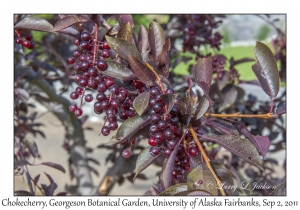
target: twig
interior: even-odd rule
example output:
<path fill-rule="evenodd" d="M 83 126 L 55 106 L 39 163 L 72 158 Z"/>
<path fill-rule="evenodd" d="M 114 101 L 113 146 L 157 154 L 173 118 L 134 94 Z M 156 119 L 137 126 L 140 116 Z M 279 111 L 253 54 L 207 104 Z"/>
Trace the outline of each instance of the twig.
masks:
<path fill-rule="evenodd" d="M 189 130 L 191 133 L 200 151 L 205 162 L 207 166 L 211 172 L 217 183 L 218 187 L 220 191 L 223 196 L 226 196 L 226 194 L 223 188 L 222 189 L 222 184 L 221 182 L 214 171 L 211 165 L 210 160 L 206 154 L 206 153 L 199 140 L 196 133 L 191 125 L 189 125 Z"/>
<path fill-rule="evenodd" d="M 145 64 L 149 70 L 151 70 L 156 77 L 159 85 L 162 92 L 165 93 L 165 90 L 162 84 L 161 79 L 159 76 L 150 64 L 146 62 Z"/>
<path fill-rule="evenodd" d="M 218 117 L 223 118 L 260 118 L 267 119 L 274 118 L 275 114 L 274 116 L 273 113 L 261 114 L 242 114 L 238 112 L 237 113 L 231 114 L 212 114 L 206 113 L 204 116 Z"/>

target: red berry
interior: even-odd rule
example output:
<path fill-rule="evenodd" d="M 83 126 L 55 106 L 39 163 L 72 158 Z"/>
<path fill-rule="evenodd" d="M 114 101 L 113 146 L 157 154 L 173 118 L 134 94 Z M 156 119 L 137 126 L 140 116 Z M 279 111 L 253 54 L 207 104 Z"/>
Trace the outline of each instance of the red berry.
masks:
<path fill-rule="evenodd" d="M 81 39 L 85 41 L 89 41 L 91 37 L 89 32 L 83 32 L 81 35 Z"/>
<path fill-rule="evenodd" d="M 69 106 L 69 110 L 70 112 L 74 112 L 76 110 L 77 106 L 74 104 L 73 104 Z"/>
<path fill-rule="evenodd" d="M 126 157 L 126 159 L 131 157 L 132 153 L 130 149 L 125 149 L 124 151 L 123 149 L 122 155 L 125 159 Z"/>
<path fill-rule="evenodd" d="M 81 108 L 76 108 L 74 112 L 76 116 L 81 116 L 82 114 L 83 113 Z"/>
<path fill-rule="evenodd" d="M 104 136 L 108 136 L 110 134 L 110 130 L 108 126 L 103 126 L 101 131 Z"/>
<path fill-rule="evenodd" d="M 74 45 L 79 46 L 80 42 L 79 43 L 79 39 L 75 39 L 74 41 Z"/>
<path fill-rule="evenodd" d="M 108 45 L 107 41 L 104 41 L 103 44 L 103 49 L 105 49 L 109 50 L 110 48 Z"/>
<path fill-rule="evenodd" d="M 103 60 L 99 60 L 97 63 L 97 68 L 98 66 L 99 70 L 103 70 L 102 71 L 106 69 L 107 67 L 107 65 L 105 61 Z"/>
<path fill-rule="evenodd" d="M 148 144 L 151 146 L 156 146 L 157 144 L 157 142 L 156 142 L 154 137 L 150 137 L 148 140 Z"/>
<path fill-rule="evenodd" d="M 102 57 L 105 58 L 109 58 L 110 57 L 110 53 L 109 50 L 105 49 L 103 49 L 102 53 Z"/>
<path fill-rule="evenodd" d="M 160 149 L 157 147 L 152 147 L 150 150 L 150 152 L 152 156 L 156 156 L 160 153 Z"/>
<path fill-rule="evenodd" d="M 78 99 L 79 95 L 78 96 L 77 92 L 71 92 L 70 94 L 70 98 L 74 100 Z"/>
<path fill-rule="evenodd" d="M 91 94 L 87 94 L 86 96 L 85 94 L 85 101 L 87 102 L 91 102 L 93 100 L 93 96 Z"/>
<path fill-rule="evenodd" d="M 33 37 L 32 34 L 27 34 L 25 37 L 25 38 L 27 41 L 31 41 Z"/>
<path fill-rule="evenodd" d="M 75 90 L 75 91 L 78 95 L 82 95 L 83 94 L 83 90 L 85 90 L 81 87 L 77 87 Z"/>
<path fill-rule="evenodd" d="M 21 37 L 17 37 L 15 40 L 15 43 L 18 44 L 22 44 L 23 42 L 23 41 Z"/>
<path fill-rule="evenodd" d="M 30 41 L 26 40 L 24 40 L 22 44 L 23 46 L 23 47 L 27 48 L 30 47 Z"/>
<path fill-rule="evenodd" d="M 67 59 L 67 62 L 70 64 L 74 64 L 75 62 L 75 58 L 73 57 L 71 57 Z"/>
<path fill-rule="evenodd" d="M 193 147 L 189 148 L 188 152 L 191 156 L 195 156 L 198 155 L 198 151 L 199 152 L 197 148 L 196 147 Z"/>

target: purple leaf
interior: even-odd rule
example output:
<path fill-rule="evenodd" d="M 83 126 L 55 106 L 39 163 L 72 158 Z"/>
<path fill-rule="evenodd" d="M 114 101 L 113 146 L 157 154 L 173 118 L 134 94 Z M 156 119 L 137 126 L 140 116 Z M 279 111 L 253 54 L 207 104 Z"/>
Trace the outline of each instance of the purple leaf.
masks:
<path fill-rule="evenodd" d="M 211 126 L 212 126 L 218 130 L 219 131 L 220 131 L 225 134 L 234 135 L 238 136 L 239 134 L 239 133 L 235 126 L 229 122 L 222 120 L 213 120 L 206 123 Z"/>
<path fill-rule="evenodd" d="M 128 119 L 122 123 L 117 132 L 116 136 L 112 137 L 110 141 L 104 145 L 112 145 L 124 142 L 130 138 L 139 130 L 145 126 L 150 123 L 150 119 L 148 115 L 143 115 L 141 116 L 136 116 L 132 118 Z"/>
<path fill-rule="evenodd" d="M 54 31 L 59 31 L 63 29 L 67 28 L 77 23 L 81 23 L 89 21 L 88 20 L 88 19 L 80 15 L 70 15 L 72 16 L 67 16 L 57 21 L 54 25 L 53 31 L 56 32 Z"/>
<path fill-rule="evenodd" d="M 130 23 L 132 29 L 134 27 L 134 23 L 131 15 L 127 14 L 121 14 L 123 15 L 118 15 L 120 25 L 122 26 L 128 22 Z"/>
<path fill-rule="evenodd" d="M 249 131 L 245 125 L 241 123 L 240 122 L 238 128 L 245 137 L 252 142 L 252 143 L 259 151 L 264 158 L 269 149 L 270 145 L 270 141 L 268 137 L 269 136 L 253 136 Z"/>
<path fill-rule="evenodd" d="M 149 46 L 148 36 L 148 32 L 146 28 L 142 25 L 140 25 L 138 35 L 138 49 L 140 52 L 141 53 L 145 53 Z"/>
<path fill-rule="evenodd" d="M 61 192 L 57 194 L 55 195 L 57 196 L 65 196 L 69 193 L 67 192 Z"/>
<path fill-rule="evenodd" d="M 57 188 L 57 184 L 53 182 L 47 187 L 47 188 L 45 192 L 45 195 L 48 196 L 52 196 L 56 188 Z"/>
<path fill-rule="evenodd" d="M 210 134 L 206 134 L 201 136 L 202 141 L 203 140 L 207 140 L 216 142 L 229 151 L 235 154 L 251 164 L 257 167 L 262 170 L 263 170 L 262 165 L 262 161 L 256 148 L 249 141 L 238 136 L 230 135 L 220 135 Z"/>
<path fill-rule="evenodd" d="M 202 156 L 200 152 L 197 156 L 190 156 L 190 169 L 192 170 L 197 167 L 201 165 L 203 163 L 202 158 Z"/>
<path fill-rule="evenodd" d="M 195 112 L 195 120 L 199 119 L 203 116 L 204 116 L 207 111 L 208 111 L 209 107 L 209 102 L 206 97 L 207 96 L 203 95 L 200 100 L 198 104 L 197 108 Z"/>
<path fill-rule="evenodd" d="M 169 52 L 171 48 L 171 42 L 169 37 L 165 42 L 165 44 L 164 44 L 158 65 L 158 69 L 166 79 L 167 78 L 169 77 Z"/>
<path fill-rule="evenodd" d="M 137 49 L 133 44 L 125 40 L 111 37 L 107 36 L 105 36 L 107 42 L 109 46 L 110 47 L 114 50 L 115 50 L 118 55 L 123 58 L 128 60 L 128 55 L 130 54 L 137 58 L 138 60 L 142 60 L 142 57 L 140 53 Z"/>
<path fill-rule="evenodd" d="M 138 114 L 139 115 L 141 116 L 144 112 L 147 109 L 150 97 L 150 92 L 146 91 L 147 92 L 144 92 L 139 95 L 135 98 L 133 102 L 133 106 L 135 110 Z"/>
<path fill-rule="evenodd" d="M 64 168 L 60 165 L 55 163 L 49 162 L 43 162 L 42 164 L 56 169 L 59 170 L 64 173 L 66 172 Z"/>
<path fill-rule="evenodd" d="M 88 161 L 94 162 L 95 164 L 100 165 L 99 161 L 95 160 L 97 159 L 92 158 L 88 158 Z"/>
<path fill-rule="evenodd" d="M 129 22 L 125 23 L 127 24 L 122 25 L 118 33 L 117 38 L 125 40 L 131 43 L 132 41 L 132 30 L 131 26 Z"/>
<path fill-rule="evenodd" d="M 48 174 L 45 172 L 44 173 L 47 177 L 50 183 L 54 183 L 54 181 L 52 177 Z"/>
<path fill-rule="evenodd" d="M 36 186 L 38 181 L 39 181 L 40 175 L 41 174 L 38 174 L 34 179 L 33 181 Z"/>
<path fill-rule="evenodd" d="M 223 185 L 222 187 L 226 193 L 228 195 L 232 196 L 234 193 L 234 182 L 232 176 L 230 172 L 223 164 L 217 162 L 213 162 L 213 160 L 211 163 L 214 170 L 217 176 Z"/>
<path fill-rule="evenodd" d="M 281 102 L 276 106 L 276 110 L 275 111 L 277 115 L 285 114 L 286 112 L 286 102 L 284 101 L 285 102 Z"/>
<path fill-rule="evenodd" d="M 161 177 L 162 181 L 161 179 L 164 189 L 165 189 L 169 188 L 171 185 L 173 169 L 174 169 L 175 158 L 176 158 L 179 147 L 180 144 L 183 138 L 185 137 L 186 133 L 184 133 L 181 138 L 177 143 L 171 154 L 168 159 L 166 159 L 163 165 L 163 167 Z"/>
<path fill-rule="evenodd" d="M 212 72 L 213 74 L 212 62 L 210 58 L 199 58 L 194 68 L 194 73 L 195 79 L 198 85 L 203 91 L 204 93 L 207 97 L 209 100 L 209 91 L 212 80 Z"/>
<path fill-rule="evenodd" d="M 202 163 L 202 164 L 192 170 L 187 176 L 187 184 L 188 190 L 203 190 L 208 192 L 211 194 L 216 196 L 218 193 L 218 187 L 216 181 L 213 176 L 211 172 L 205 163 Z"/>
<path fill-rule="evenodd" d="M 163 50 L 163 47 L 165 43 L 165 39 L 164 32 L 162 28 L 159 23 L 152 21 L 149 26 L 148 37 L 150 49 L 150 53 L 153 57 L 155 61 L 159 61 L 160 56 Z"/>
<path fill-rule="evenodd" d="M 152 71 L 149 69 L 148 68 L 144 63 L 134 56 L 130 54 L 128 56 L 128 60 L 131 68 L 134 73 L 139 79 L 140 80 L 148 86 L 151 86 L 155 82 L 156 78 Z"/>
<path fill-rule="evenodd" d="M 179 94 L 161 94 L 160 97 L 162 99 L 167 103 L 168 108 L 166 112 L 165 113 L 166 116 L 172 109 L 176 101 L 176 99 L 178 95 Z"/>
<path fill-rule="evenodd" d="M 219 105 L 218 112 L 220 112 L 226 109 L 232 105 L 233 105 L 237 98 L 238 92 L 234 85 L 230 84 L 228 84 L 222 91 L 222 96 L 221 103 Z"/>
<path fill-rule="evenodd" d="M 34 143 L 36 142 L 30 139 L 26 139 L 25 141 L 25 145 L 28 149 L 31 155 L 35 158 L 38 156 L 38 148 L 36 143 Z"/>
<path fill-rule="evenodd" d="M 277 67 L 275 59 L 272 52 L 267 45 L 264 44 L 260 42 L 257 42 L 255 47 L 253 51 L 257 61 L 252 67 L 252 69 L 259 81 L 265 93 L 271 97 L 271 99 L 275 99 L 277 95 L 279 90 L 280 85 L 279 82 L 279 74 L 278 67 Z"/>
<path fill-rule="evenodd" d="M 25 90 L 21 88 L 15 88 L 14 90 L 15 94 L 19 96 L 19 97 L 24 103 L 28 102 L 28 101 L 30 97 L 29 93 Z"/>
<path fill-rule="evenodd" d="M 20 159 L 22 160 L 18 160 L 16 161 L 15 159 L 14 163 L 14 167 L 19 167 L 27 165 L 32 165 L 25 159 Z"/>
<path fill-rule="evenodd" d="M 53 26 L 47 21 L 46 20 L 33 15 L 26 17 L 17 23 L 14 28 L 27 29 L 35 30 L 40 31 L 50 32 L 53 30 Z"/>
<path fill-rule="evenodd" d="M 130 76 L 134 74 L 133 73 L 130 69 L 127 68 L 123 65 L 115 61 L 106 61 L 107 65 L 107 69 L 104 71 L 99 70 L 97 67 L 96 65 L 97 70 L 98 69 L 98 73 L 111 77 L 122 80 L 123 81 Z"/>
<path fill-rule="evenodd" d="M 75 28 L 71 27 L 67 27 L 67 28 L 62 29 L 57 32 L 72 36 L 76 38 L 80 38 L 80 35 L 79 30 L 78 32 Z"/>
<path fill-rule="evenodd" d="M 229 81 L 230 77 L 230 75 L 228 71 L 224 71 L 224 74 L 222 78 L 218 78 L 218 80 L 216 82 L 218 87 L 220 91 L 226 86 Z"/>
<path fill-rule="evenodd" d="M 156 155 L 156 156 L 151 155 L 150 149 L 153 147 L 148 147 L 144 149 L 139 155 L 136 162 L 136 167 L 135 169 L 136 173 L 133 179 L 135 179 L 138 174 L 140 173 L 149 166 L 152 162 L 156 160 L 160 155 Z"/>
<path fill-rule="evenodd" d="M 181 98 L 177 103 L 177 107 L 179 111 L 178 118 L 179 116 L 179 121 L 185 126 L 187 126 L 189 123 L 191 118 L 191 114 L 192 108 L 191 101 L 190 97 L 184 97 L 186 98 Z"/>
<path fill-rule="evenodd" d="M 179 184 L 174 185 L 170 187 L 164 191 L 159 194 L 159 196 L 169 196 L 174 195 L 176 194 L 187 190 L 187 186 L 184 182 L 184 185 L 183 183 L 179 183 Z"/>
<path fill-rule="evenodd" d="M 269 195 L 272 196 L 286 196 L 286 181 L 284 181 L 284 182 L 277 186 Z"/>

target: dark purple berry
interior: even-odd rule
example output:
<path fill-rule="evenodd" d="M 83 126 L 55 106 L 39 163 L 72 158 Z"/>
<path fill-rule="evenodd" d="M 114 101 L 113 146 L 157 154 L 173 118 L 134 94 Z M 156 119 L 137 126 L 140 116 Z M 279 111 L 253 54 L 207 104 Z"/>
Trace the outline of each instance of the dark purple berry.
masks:
<path fill-rule="evenodd" d="M 109 102 L 106 100 L 100 102 L 101 108 L 103 110 L 107 110 L 109 107 Z"/>
<path fill-rule="evenodd" d="M 103 60 L 99 60 L 97 63 L 97 68 L 98 66 L 99 70 L 103 70 L 102 71 L 106 69 L 107 67 L 107 65 L 105 61 Z"/>
<path fill-rule="evenodd" d="M 154 134 L 158 132 L 159 130 L 157 126 L 158 125 L 151 125 L 149 130 L 151 134 Z"/>
<path fill-rule="evenodd" d="M 30 47 L 30 41 L 26 40 L 25 39 L 22 43 L 23 47 L 27 48 Z"/>
<path fill-rule="evenodd" d="M 110 57 L 110 53 L 109 50 L 105 49 L 103 49 L 102 53 L 102 57 L 105 58 L 109 58 Z"/>
<path fill-rule="evenodd" d="M 107 41 L 104 41 L 103 44 L 103 49 L 105 49 L 109 50 L 110 48 L 108 45 Z"/>
<path fill-rule="evenodd" d="M 104 93 L 100 92 L 101 93 L 98 93 L 96 97 L 97 101 L 101 102 L 102 101 L 107 99 L 106 95 Z"/>
<path fill-rule="evenodd" d="M 88 41 L 92 38 L 91 37 L 89 32 L 83 32 L 81 35 L 81 39 L 85 41 Z"/>
<path fill-rule="evenodd" d="M 199 152 L 197 148 L 195 147 L 191 147 L 191 149 L 190 147 L 188 151 L 189 155 L 194 156 L 198 155 L 198 151 Z"/>
<path fill-rule="evenodd" d="M 107 89 L 107 87 L 104 82 L 101 82 L 98 86 L 97 90 L 99 93 L 102 92 L 104 93 Z"/>
<path fill-rule="evenodd" d="M 70 98 L 74 100 L 78 99 L 79 95 L 75 92 L 71 92 L 70 94 Z"/>
<path fill-rule="evenodd" d="M 154 124 L 161 120 L 161 115 L 160 115 L 156 113 L 152 114 L 151 113 L 150 118 L 152 123 Z"/>
<path fill-rule="evenodd" d="M 70 64 L 74 64 L 75 62 L 75 58 L 73 57 L 71 57 L 67 59 L 67 62 Z"/>
<path fill-rule="evenodd" d="M 159 132 L 154 135 L 154 136 L 156 140 L 158 143 L 162 143 L 164 139 L 164 135 L 160 132 Z"/>
<path fill-rule="evenodd" d="M 110 86 L 114 85 L 114 79 L 112 78 L 106 78 L 105 83 L 107 87 L 112 87 Z"/>
<path fill-rule="evenodd" d="M 81 53 L 77 50 L 73 52 L 73 56 L 78 58 L 79 56 L 80 58 Z"/>
<path fill-rule="evenodd" d="M 85 72 L 89 69 L 90 65 L 87 61 L 84 61 L 80 63 L 80 69 Z"/>
<path fill-rule="evenodd" d="M 130 149 L 125 149 L 124 151 L 123 149 L 122 156 L 123 157 L 127 159 L 131 157 L 132 153 Z"/>
<path fill-rule="evenodd" d="M 152 89 L 151 87 L 150 94 L 153 96 L 155 96 L 159 94 L 160 92 L 158 88 L 157 87 L 153 87 Z"/>
<path fill-rule="evenodd" d="M 150 152 L 152 156 L 156 156 L 160 153 L 160 149 L 159 148 L 155 146 L 156 147 L 152 147 L 150 150 Z"/>
<path fill-rule="evenodd" d="M 148 144 L 151 146 L 156 146 L 157 144 L 157 143 L 154 137 L 150 137 L 148 140 Z"/>
<path fill-rule="evenodd" d="M 83 87 L 87 86 L 88 82 L 86 79 L 82 79 L 79 81 L 79 85 Z"/>
<path fill-rule="evenodd" d="M 82 95 L 83 94 L 83 90 L 85 90 L 81 87 L 77 87 L 75 90 L 75 91 L 78 95 Z"/>
<path fill-rule="evenodd" d="M 173 94 L 174 92 L 175 91 L 171 88 L 167 88 L 165 92 L 167 94 Z"/>
<path fill-rule="evenodd" d="M 163 111 L 163 105 L 160 103 L 155 103 L 153 107 L 151 108 L 157 113 L 158 113 L 162 111 Z"/>
<path fill-rule="evenodd" d="M 98 72 L 97 72 L 96 68 L 92 67 L 91 66 L 88 70 L 89 75 L 92 76 L 97 76 Z"/>
<path fill-rule="evenodd" d="M 88 42 L 84 41 L 83 40 L 80 44 L 81 49 L 85 50 L 89 50 L 90 48 L 90 46 Z"/>
<path fill-rule="evenodd" d="M 108 136 L 110 134 L 110 130 L 108 126 L 103 126 L 101 132 L 103 135 L 104 136 Z"/>
<path fill-rule="evenodd" d="M 18 44 L 22 44 L 23 42 L 23 41 L 21 37 L 17 37 L 15 40 L 15 43 Z"/>
<path fill-rule="evenodd" d="M 74 104 L 73 104 L 69 106 L 69 110 L 70 112 L 74 112 L 76 110 L 77 106 Z"/>
<path fill-rule="evenodd" d="M 127 114 L 128 118 L 131 118 L 135 116 L 136 112 L 133 110 L 130 109 L 126 111 L 126 116 Z"/>
<path fill-rule="evenodd" d="M 74 41 L 74 45 L 79 46 L 80 44 L 79 39 L 75 39 Z"/>
<path fill-rule="evenodd" d="M 120 91 L 116 98 L 121 102 L 123 102 L 125 99 L 125 95 L 122 93 Z"/>
<path fill-rule="evenodd" d="M 164 130 L 168 127 L 166 126 L 168 126 L 166 121 L 164 120 L 160 120 L 157 125 L 158 125 L 159 130 L 163 131 Z"/>
<path fill-rule="evenodd" d="M 128 117 L 126 113 L 126 111 L 122 111 L 120 112 L 119 113 L 119 118 L 123 120 L 129 119 L 128 118 Z"/>
<path fill-rule="evenodd" d="M 115 95 L 119 93 L 119 87 L 118 86 L 114 84 L 115 85 L 110 86 L 110 88 L 109 89 L 111 93 L 115 94 Z"/>
<path fill-rule="evenodd" d="M 31 41 L 33 37 L 32 34 L 27 34 L 25 37 L 25 38 L 27 41 Z"/>
<path fill-rule="evenodd" d="M 83 113 L 81 108 L 76 108 L 74 112 L 76 116 L 81 116 L 82 114 Z"/>
<path fill-rule="evenodd" d="M 168 128 L 163 132 L 165 133 L 163 133 L 165 138 L 168 139 L 172 139 L 174 134 L 172 130 L 169 128 Z"/>
<path fill-rule="evenodd" d="M 86 96 L 85 94 L 85 101 L 87 102 L 91 102 L 93 100 L 93 96 L 91 94 L 87 94 Z"/>
<path fill-rule="evenodd" d="M 100 102 L 96 102 L 94 105 L 94 109 L 98 111 L 103 111 L 101 105 L 101 103 Z"/>
<path fill-rule="evenodd" d="M 114 130 L 113 131 L 118 129 L 118 123 L 115 121 L 111 122 L 110 122 L 108 126 L 109 126 L 110 130 Z"/>
<path fill-rule="evenodd" d="M 119 101 L 118 100 L 113 98 L 112 100 L 111 98 L 110 105 L 113 109 L 114 107 L 114 109 L 119 107 Z"/>
<path fill-rule="evenodd" d="M 169 149 L 165 149 L 163 153 L 165 157 L 169 157 L 170 156 L 172 151 Z"/>

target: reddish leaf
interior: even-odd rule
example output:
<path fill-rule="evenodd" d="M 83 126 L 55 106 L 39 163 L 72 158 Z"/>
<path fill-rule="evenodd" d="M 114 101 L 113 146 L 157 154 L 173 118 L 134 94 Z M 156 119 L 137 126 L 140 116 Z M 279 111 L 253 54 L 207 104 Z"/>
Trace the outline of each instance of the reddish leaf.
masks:
<path fill-rule="evenodd" d="M 237 98 L 238 92 L 234 85 L 230 84 L 228 84 L 222 91 L 222 96 L 221 103 L 219 105 L 218 112 L 220 112 L 229 107 L 235 102 Z"/>
<path fill-rule="evenodd" d="M 44 173 L 47 177 L 50 183 L 54 183 L 54 181 L 52 177 L 48 174 L 45 172 Z"/>
<path fill-rule="evenodd" d="M 39 181 L 40 175 L 41 174 L 38 174 L 34 179 L 33 181 L 36 186 L 38 181 Z"/>
<path fill-rule="evenodd" d="M 47 187 L 47 188 L 45 192 L 45 195 L 48 196 L 52 196 L 56 188 L 57 188 L 57 184 L 53 182 Z"/>
<path fill-rule="evenodd" d="M 209 107 L 209 101 L 207 100 L 205 95 L 203 95 L 200 100 L 198 104 L 197 108 L 195 112 L 195 118 L 196 120 L 202 118 L 200 117 L 204 116 L 207 111 L 208 111 Z"/>
<path fill-rule="evenodd" d="M 29 93 L 25 90 L 21 88 L 15 88 L 14 90 L 15 94 L 19 96 L 19 97 L 24 103 L 28 102 L 28 101 L 30 97 Z"/>
<path fill-rule="evenodd" d="M 15 161 L 17 160 L 14 161 L 14 165 L 15 169 L 17 167 L 19 167 L 27 165 L 31 165 L 26 159 L 23 159 L 19 160 Z"/>
<path fill-rule="evenodd" d="M 207 97 L 208 99 L 209 97 L 209 91 L 212 80 L 212 72 L 213 74 L 212 62 L 210 58 L 199 58 L 194 68 L 194 73 L 195 79 L 198 85 L 203 91 Z"/>
<path fill-rule="evenodd" d="M 132 41 L 132 30 L 131 26 L 129 22 L 127 22 L 127 23 L 123 25 L 120 29 L 118 33 L 117 38 L 125 40 L 131 43 Z"/>
<path fill-rule="evenodd" d="M 138 114 L 139 115 L 141 116 L 144 112 L 147 109 L 150 97 L 150 92 L 146 91 L 142 93 L 135 98 L 133 102 L 133 106 L 135 110 Z"/>
<path fill-rule="evenodd" d="M 257 42 L 255 47 L 253 51 L 255 55 L 257 61 L 252 67 L 252 69 L 259 81 L 264 92 L 268 95 L 273 99 L 277 96 L 279 89 L 280 86 L 279 81 L 279 74 L 278 67 L 277 67 L 275 59 L 272 52 L 267 45 L 264 44 L 260 42 Z"/>
<path fill-rule="evenodd" d="M 222 187 L 226 193 L 228 195 L 232 196 L 234 193 L 235 187 L 234 182 L 232 176 L 230 172 L 223 164 L 217 162 L 213 162 L 213 160 L 211 163 L 213 168 L 216 173 L 217 176 L 221 182 L 223 186 Z"/>
<path fill-rule="evenodd" d="M 38 148 L 36 143 L 34 143 L 36 142 L 30 139 L 26 139 L 25 141 L 25 145 L 28 149 L 31 155 L 35 158 L 38 156 Z"/>
<path fill-rule="evenodd" d="M 191 113 L 192 109 L 190 97 L 186 97 L 181 99 L 177 102 L 177 107 L 179 111 L 178 117 L 179 115 L 179 121 L 185 126 L 187 126 L 189 124 L 191 117 Z"/>
<path fill-rule="evenodd" d="M 184 185 L 183 183 L 179 183 L 179 184 L 174 185 L 170 187 L 164 191 L 159 194 L 159 196 L 169 196 L 174 195 L 176 194 L 187 190 L 187 186 L 184 182 Z"/>
<path fill-rule="evenodd" d="M 206 123 L 210 125 L 211 126 L 212 126 L 218 130 L 225 134 L 234 135 L 238 136 L 239 134 L 239 133 L 235 126 L 229 122 L 222 120 L 213 120 Z"/>
<path fill-rule="evenodd" d="M 57 194 L 55 195 L 57 196 L 65 196 L 69 193 L 67 192 L 61 192 Z"/>
<path fill-rule="evenodd" d="M 285 114 L 286 112 L 286 102 L 284 101 L 285 102 L 281 102 L 276 106 L 276 110 L 275 111 L 277 115 Z"/>
<path fill-rule="evenodd" d="M 148 36 L 148 32 L 146 28 L 142 25 L 140 25 L 138 35 L 138 49 L 141 53 L 145 53 L 149 46 Z"/>
<path fill-rule="evenodd" d="M 167 115 L 172 109 L 176 101 L 176 99 L 178 95 L 179 94 L 162 94 L 161 93 L 160 98 L 164 100 L 167 104 L 168 109 L 167 110 L 164 114 Z"/>
<path fill-rule="evenodd" d="M 150 123 L 150 119 L 148 115 L 144 114 L 146 115 L 138 116 L 136 116 L 132 118 L 128 119 L 122 123 L 117 132 L 116 136 L 112 137 L 110 141 L 104 145 L 112 145 L 124 142 L 130 138 L 139 130 L 145 126 Z"/>
<path fill-rule="evenodd" d="M 76 38 L 80 38 L 80 34 L 79 31 L 78 31 L 72 27 L 69 27 L 62 29 L 57 32 L 65 34 L 72 36 Z"/>
<path fill-rule="evenodd" d="M 135 169 L 136 173 L 133 179 L 135 179 L 138 174 L 148 167 L 151 163 L 157 159 L 160 155 L 155 156 L 151 155 L 150 149 L 153 147 L 148 147 L 144 149 L 139 155 L 136 162 L 136 167 Z"/>
<path fill-rule="evenodd" d="M 216 82 L 220 91 L 226 86 L 229 81 L 230 77 L 230 75 L 228 71 L 225 71 L 223 76 L 222 78 L 218 78 L 218 80 Z"/>
<path fill-rule="evenodd" d="M 77 23 L 87 22 L 88 20 L 88 19 L 80 15 L 70 15 L 72 16 L 67 16 L 57 21 L 54 25 L 53 31 L 56 32 L 54 31 L 59 31 L 63 29 L 71 26 Z"/>
<path fill-rule="evenodd" d="M 190 169 L 192 170 L 197 167 L 201 166 L 202 162 L 203 164 L 202 157 L 201 153 L 200 153 L 196 156 L 190 156 Z"/>
<path fill-rule="evenodd" d="M 167 78 L 169 77 L 169 52 L 171 48 L 171 43 L 170 38 L 168 38 L 165 43 L 163 47 L 162 53 L 161 53 L 159 62 L 158 67 L 158 69 L 166 79 Z"/>
<path fill-rule="evenodd" d="M 59 170 L 64 173 L 66 172 L 64 168 L 60 165 L 55 163 L 49 162 L 43 162 L 42 164 L 56 169 Z"/>
<path fill-rule="evenodd" d="M 27 29 L 35 30 L 40 31 L 50 32 L 53 30 L 53 26 L 47 21 L 46 20 L 36 16 L 32 15 L 26 17 L 17 23 L 14 28 Z"/>
<path fill-rule="evenodd" d="M 128 60 L 131 68 L 132 70 L 139 79 L 140 80 L 148 86 L 152 86 L 156 79 L 156 78 L 152 71 L 149 69 L 147 67 L 144 63 L 134 56 L 130 54 L 128 56 Z"/>
<path fill-rule="evenodd" d="M 128 21 L 133 29 L 134 26 L 134 23 L 132 19 L 132 16 L 128 14 L 121 14 L 123 15 L 119 15 L 119 22 L 121 26 L 127 23 Z"/>
<path fill-rule="evenodd" d="M 153 56 L 155 61 L 159 61 L 160 56 L 162 52 L 164 44 L 165 44 L 165 39 L 164 32 L 162 28 L 159 23 L 152 21 L 149 26 L 148 37 L 149 41 L 150 51 L 151 55 Z"/>
<path fill-rule="evenodd" d="M 107 69 L 104 71 L 99 70 L 97 67 L 96 65 L 97 70 L 98 69 L 98 73 L 111 77 L 122 80 L 123 81 L 130 76 L 134 74 L 133 73 L 130 69 L 127 68 L 123 65 L 115 61 L 106 61 L 107 65 Z"/>
<path fill-rule="evenodd" d="M 164 189 L 170 188 L 172 180 L 172 175 L 174 167 L 175 159 L 176 158 L 179 147 L 180 144 L 182 140 L 185 136 L 187 134 L 183 134 L 181 138 L 177 143 L 168 159 L 166 159 L 163 165 L 163 168 L 161 176 L 163 187 L 164 185 Z"/>
<path fill-rule="evenodd" d="M 98 165 L 100 165 L 99 161 L 95 160 L 97 159 L 92 158 L 88 158 L 89 161 L 93 162 Z"/>
<path fill-rule="evenodd" d="M 219 144 L 223 147 L 255 166 L 263 170 L 262 165 L 262 161 L 256 148 L 249 141 L 238 136 L 230 135 L 220 135 L 210 134 L 206 134 L 201 136 L 201 139 L 213 141 Z"/>
<path fill-rule="evenodd" d="M 240 122 L 238 128 L 244 136 L 254 144 L 254 145 L 259 151 L 264 158 L 269 149 L 270 145 L 270 141 L 268 137 L 269 136 L 253 136 L 249 131 L 245 125 L 241 123 Z"/>
<path fill-rule="evenodd" d="M 105 36 L 107 42 L 110 47 L 114 50 L 115 50 L 118 55 L 123 58 L 128 60 L 128 55 L 130 54 L 137 58 L 138 60 L 142 60 L 142 57 L 140 53 L 135 46 L 131 43 L 125 40 L 111 37 L 107 36 Z"/>

